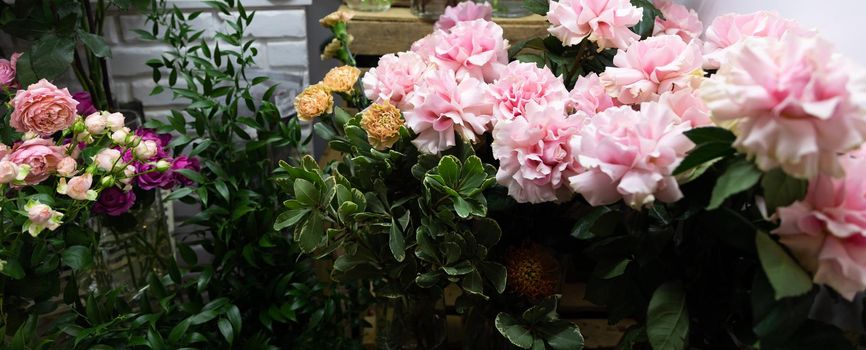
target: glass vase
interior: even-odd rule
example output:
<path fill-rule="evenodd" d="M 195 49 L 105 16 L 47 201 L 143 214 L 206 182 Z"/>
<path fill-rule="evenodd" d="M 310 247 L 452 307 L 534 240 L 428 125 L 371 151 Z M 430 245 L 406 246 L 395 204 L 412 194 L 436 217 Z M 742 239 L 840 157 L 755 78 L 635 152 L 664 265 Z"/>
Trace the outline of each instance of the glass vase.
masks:
<path fill-rule="evenodd" d="M 351 9 L 356 11 L 371 12 L 380 12 L 388 10 L 391 6 L 391 0 L 346 0 L 347 6 Z"/>
<path fill-rule="evenodd" d="M 434 349 L 439 348 L 444 344 L 446 337 L 446 319 L 444 314 L 436 308 L 436 301 L 428 295 L 407 295 L 394 299 L 381 299 L 374 305 L 377 349 Z"/>
<path fill-rule="evenodd" d="M 482 3 L 489 2 L 493 8 L 493 16 L 501 18 L 514 18 L 527 16 L 531 14 L 528 10 L 523 7 L 523 0 L 475 0 L 476 3 Z"/>
<path fill-rule="evenodd" d="M 431 21 L 436 21 L 444 12 L 445 8 L 455 5 L 462 1 L 454 0 L 411 0 L 411 10 L 412 14 L 424 20 Z"/>

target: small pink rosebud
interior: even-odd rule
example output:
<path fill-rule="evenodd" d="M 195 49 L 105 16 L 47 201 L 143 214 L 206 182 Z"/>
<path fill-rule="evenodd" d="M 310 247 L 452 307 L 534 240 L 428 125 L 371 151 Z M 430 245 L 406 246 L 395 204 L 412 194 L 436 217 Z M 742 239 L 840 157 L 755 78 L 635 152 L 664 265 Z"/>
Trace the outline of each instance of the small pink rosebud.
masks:
<path fill-rule="evenodd" d="M 112 149 L 103 149 L 96 154 L 93 158 L 94 162 L 100 170 L 111 172 L 114 168 L 122 166 L 121 162 L 119 160 L 121 156 L 120 150 Z"/>
<path fill-rule="evenodd" d="M 111 113 L 106 116 L 106 124 L 109 129 L 113 131 L 116 131 L 124 128 L 125 122 L 125 117 L 120 113 Z"/>
<path fill-rule="evenodd" d="M 85 118 L 84 123 L 88 132 L 93 135 L 98 135 L 104 132 L 107 126 L 108 121 L 106 116 L 99 112 L 97 112 L 90 115 Z"/>
<path fill-rule="evenodd" d="M 74 158 L 70 157 L 66 157 L 61 160 L 58 164 L 57 169 L 58 174 L 64 177 L 68 177 L 72 176 L 75 172 L 77 167 L 77 163 Z"/>
<path fill-rule="evenodd" d="M 4 160 L 0 162 L 0 184 L 4 184 L 9 183 L 15 180 L 17 176 L 18 172 L 18 166 L 14 163 L 10 161 Z"/>

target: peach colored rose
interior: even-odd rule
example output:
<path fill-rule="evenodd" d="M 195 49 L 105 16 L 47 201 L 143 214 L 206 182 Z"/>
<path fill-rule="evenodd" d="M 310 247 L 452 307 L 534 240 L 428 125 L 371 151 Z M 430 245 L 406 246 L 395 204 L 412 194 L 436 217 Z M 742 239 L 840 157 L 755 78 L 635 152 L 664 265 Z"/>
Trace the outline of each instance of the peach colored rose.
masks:
<path fill-rule="evenodd" d="M 63 184 L 66 179 L 61 179 L 61 183 L 58 187 L 58 193 L 65 194 L 74 199 L 79 200 L 96 200 L 96 192 L 91 189 L 93 179 L 91 174 L 87 173 L 69 179 L 67 184 Z M 60 188 L 65 186 L 65 188 Z"/>
<path fill-rule="evenodd" d="M 400 139 L 399 131 L 404 123 L 400 110 L 386 101 L 381 104 L 373 104 L 363 111 L 360 125 L 368 133 L 368 140 L 372 146 L 378 150 L 384 150 L 390 148 L 394 143 Z"/>
<path fill-rule="evenodd" d="M 62 147 L 55 146 L 50 140 L 39 138 L 35 138 L 15 145 L 11 153 L 7 156 L 8 160 L 20 165 L 26 165 L 30 166 L 30 170 L 24 181 L 29 185 L 37 184 L 48 178 L 50 174 L 56 172 L 58 163 L 64 158 Z"/>
<path fill-rule="evenodd" d="M 601 74 L 600 78 L 609 95 L 626 104 L 631 104 L 657 100 L 659 94 L 690 87 L 700 80 L 702 59 L 700 48 L 697 42 L 687 43 L 677 36 L 671 35 L 664 35 L 649 38 L 643 41 L 635 42 L 625 50 L 619 50 L 613 61 L 615 67 L 609 67 Z"/>
<path fill-rule="evenodd" d="M 74 158 L 70 157 L 65 157 L 59 162 L 57 167 L 57 171 L 59 175 L 65 177 L 69 177 L 73 175 L 76 171 L 77 163 Z"/>
<path fill-rule="evenodd" d="M 18 90 L 12 101 L 13 110 L 9 124 L 18 131 L 23 132 L 31 131 L 42 136 L 48 136 L 56 132 L 67 128 L 72 125 L 76 117 L 76 109 L 78 102 L 74 100 L 66 88 L 60 89 L 43 78 L 38 82 L 29 86 L 26 90 Z"/>
<path fill-rule="evenodd" d="M 93 158 L 94 162 L 100 170 L 111 172 L 114 168 L 123 166 L 126 164 L 121 164 L 122 162 L 118 160 L 121 158 L 121 152 L 116 149 L 103 149 L 96 154 Z"/>

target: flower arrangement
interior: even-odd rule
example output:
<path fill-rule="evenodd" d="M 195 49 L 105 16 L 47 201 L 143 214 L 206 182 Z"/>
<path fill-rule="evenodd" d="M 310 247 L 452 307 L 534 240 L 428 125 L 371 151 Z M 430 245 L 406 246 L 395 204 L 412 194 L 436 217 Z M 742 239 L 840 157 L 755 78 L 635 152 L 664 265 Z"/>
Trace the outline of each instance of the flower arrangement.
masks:
<path fill-rule="evenodd" d="M 499 334 L 517 348 L 579 349 L 584 341 L 576 326 L 557 317 L 556 308 L 560 267 L 548 254 L 571 257 L 565 263 L 588 274 L 587 298 L 608 308 L 610 322 L 636 319 L 619 346 L 627 349 L 646 344 L 658 349 L 683 349 L 694 343 L 715 347 L 795 348 L 826 345 L 853 348 L 842 332 L 858 327 L 831 320 L 807 319 L 810 307 L 821 298 L 849 301 L 866 289 L 866 272 L 862 166 L 864 162 L 866 71 L 840 55 L 817 33 L 772 12 L 721 15 L 704 29 L 695 12 L 672 1 L 530 0 L 527 7 L 548 18 L 550 36 L 510 44 L 482 6 L 465 3 L 445 13 L 432 34 L 416 42 L 409 51 L 386 55 L 354 85 L 342 81 L 338 90 L 323 82 L 307 89 L 296 102 L 299 113 L 343 157 L 321 167 L 308 157 L 283 166 L 277 181 L 292 198 L 274 228 L 289 228 L 302 250 L 315 256 L 335 258 L 332 277 L 342 283 L 361 282 L 380 303 L 406 315 L 379 340 L 393 346 L 412 341 L 432 347 L 441 343 L 443 315 L 431 307 L 449 285 L 461 288 L 456 309 L 465 316 L 466 334 Z M 496 339 L 471 339 L 466 347 L 502 348 Z M 344 46 L 332 56 L 352 66 L 351 53 Z M 334 106 L 332 93 L 343 94 L 349 107 Z"/>

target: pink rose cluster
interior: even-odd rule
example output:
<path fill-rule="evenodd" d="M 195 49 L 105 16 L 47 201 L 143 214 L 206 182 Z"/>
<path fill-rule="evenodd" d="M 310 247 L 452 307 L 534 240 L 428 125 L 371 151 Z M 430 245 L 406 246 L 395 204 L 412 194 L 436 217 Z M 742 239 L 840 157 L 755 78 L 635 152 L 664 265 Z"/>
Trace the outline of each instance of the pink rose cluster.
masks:
<path fill-rule="evenodd" d="M 862 149 L 857 152 L 840 156 L 839 162 L 848 175 L 840 178 L 821 174 L 811 181 L 805 198 L 787 207 L 779 208 L 778 213 L 781 223 L 773 233 L 779 235 L 783 244 L 787 246 L 805 268 L 814 273 L 814 282 L 829 285 L 847 299 L 852 300 L 857 293 L 866 289 L 866 180 L 863 176 L 866 171 L 866 149 Z"/>

